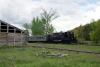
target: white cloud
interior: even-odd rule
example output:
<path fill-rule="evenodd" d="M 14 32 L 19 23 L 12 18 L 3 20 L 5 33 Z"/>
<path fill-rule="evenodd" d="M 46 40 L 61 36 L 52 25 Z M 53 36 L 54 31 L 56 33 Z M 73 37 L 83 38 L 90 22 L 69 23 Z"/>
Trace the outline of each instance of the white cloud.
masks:
<path fill-rule="evenodd" d="M 100 10 L 100 6 L 98 6 L 93 10 L 89 11 L 87 14 L 88 18 L 91 19 L 91 18 L 95 20 L 96 20 L 100 19 L 100 14 L 99 16 Z"/>
<path fill-rule="evenodd" d="M 90 22 L 92 18 L 93 19 L 94 18 L 95 20 L 100 19 L 100 14 L 99 16 L 100 8 L 100 4 L 99 6 L 100 2 L 98 0 L 96 4 L 93 4 L 92 2 L 92 4 L 87 1 L 89 0 L 0 0 L 0 20 L 2 20 L 6 22 L 10 23 L 16 26 L 21 28 L 22 24 L 26 23 L 30 23 L 33 17 L 40 15 L 41 11 L 42 11 L 41 8 L 42 8 L 48 11 L 52 8 L 52 9 L 56 9 L 57 13 L 58 16 L 59 14 L 59 17 L 53 21 L 52 22 L 53 25 L 56 29 L 56 31 L 65 31 L 75 28 L 75 27 L 80 25 L 81 24 L 85 24 Z M 81 3 L 86 3 L 82 5 Z"/>

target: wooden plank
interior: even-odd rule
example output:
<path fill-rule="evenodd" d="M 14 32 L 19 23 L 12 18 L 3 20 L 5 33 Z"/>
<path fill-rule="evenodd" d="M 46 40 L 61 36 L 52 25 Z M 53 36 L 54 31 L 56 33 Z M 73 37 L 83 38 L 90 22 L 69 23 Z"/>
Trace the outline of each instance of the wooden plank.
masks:
<path fill-rule="evenodd" d="M 0 43 L 0 47 L 1 46 L 5 44 L 7 43 Z"/>
<path fill-rule="evenodd" d="M 2 38 L 3 37 L 7 37 L 7 33 L 0 33 L 0 37 Z"/>
<path fill-rule="evenodd" d="M 15 41 L 16 37 L 15 38 L 16 29 L 14 27 L 14 47 L 16 45 Z"/>

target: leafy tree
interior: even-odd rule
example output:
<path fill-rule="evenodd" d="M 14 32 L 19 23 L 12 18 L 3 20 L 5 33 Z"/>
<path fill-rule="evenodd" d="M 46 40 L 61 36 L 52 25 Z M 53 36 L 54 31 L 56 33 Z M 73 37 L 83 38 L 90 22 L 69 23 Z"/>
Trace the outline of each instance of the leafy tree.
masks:
<path fill-rule="evenodd" d="M 81 24 L 78 28 L 78 33 L 79 33 L 78 37 L 81 38 L 83 38 L 83 26 Z"/>
<path fill-rule="evenodd" d="M 96 43 L 100 42 L 100 18 L 98 21 L 94 21 L 94 20 L 91 22 L 92 30 L 90 34 L 90 37 L 93 42 Z"/>
<path fill-rule="evenodd" d="M 72 30 L 74 33 L 79 42 L 84 40 L 83 35 L 83 26 L 81 24 L 80 26 L 75 28 L 75 29 Z"/>
<path fill-rule="evenodd" d="M 74 34 L 78 39 L 78 36 L 79 34 L 77 29 L 79 28 L 77 27 L 71 31 L 75 32 L 74 33 Z"/>
<path fill-rule="evenodd" d="M 92 31 L 91 26 L 90 24 L 87 24 L 83 26 L 83 37 L 87 42 L 87 40 L 90 41 L 90 35 L 89 35 L 91 31 Z"/>
<path fill-rule="evenodd" d="M 47 34 L 52 33 L 54 30 L 54 28 L 50 22 L 56 18 L 58 18 L 54 16 L 56 12 L 51 10 L 48 14 L 47 11 L 43 9 L 43 14 L 42 12 L 39 18 L 38 15 L 35 19 L 35 16 L 32 20 L 32 24 L 31 28 L 32 32 L 32 35 L 36 35 Z"/>
<path fill-rule="evenodd" d="M 45 22 L 42 22 L 46 20 L 42 19 L 41 20 L 37 17 L 35 18 L 33 18 L 32 23 L 32 28 L 31 26 L 32 34 L 33 35 L 39 35 L 44 34 L 45 26 Z"/>

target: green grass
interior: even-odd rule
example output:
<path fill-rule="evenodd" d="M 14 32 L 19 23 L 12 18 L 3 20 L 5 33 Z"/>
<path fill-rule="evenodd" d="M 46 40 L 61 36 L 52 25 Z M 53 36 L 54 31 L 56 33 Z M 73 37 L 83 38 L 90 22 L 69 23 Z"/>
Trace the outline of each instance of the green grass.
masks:
<path fill-rule="evenodd" d="M 48 47 L 61 48 L 73 49 L 77 50 L 81 50 L 94 51 L 100 51 L 100 46 L 95 46 L 85 45 L 73 44 L 74 45 L 70 44 L 49 44 L 37 43 L 30 43 L 27 45 L 32 46 L 39 46 Z"/>
<path fill-rule="evenodd" d="M 53 50 L 42 48 L 34 48 L 26 46 L 27 47 L 16 47 L 4 48 L 0 48 L 0 67 L 100 67 L 100 54 L 87 54 L 83 53 L 85 54 L 79 53 L 80 54 L 72 53 L 65 51 Z M 42 53 L 44 51 L 50 51 L 51 53 L 53 52 L 65 54 L 68 54 L 68 56 L 62 57 L 55 57 L 41 56 L 43 55 L 39 56 L 36 56 L 36 53 Z"/>

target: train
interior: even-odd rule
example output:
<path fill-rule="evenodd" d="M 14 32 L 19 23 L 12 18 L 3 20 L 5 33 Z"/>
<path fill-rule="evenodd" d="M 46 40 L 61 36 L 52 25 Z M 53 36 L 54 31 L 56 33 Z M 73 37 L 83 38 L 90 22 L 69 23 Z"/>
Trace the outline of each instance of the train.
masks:
<path fill-rule="evenodd" d="M 68 31 L 66 32 L 60 32 L 48 34 L 43 35 L 29 36 L 28 38 L 28 42 L 37 42 L 50 43 L 69 43 L 67 44 L 73 43 L 77 43 L 77 40 L 73 32 Z"/>

